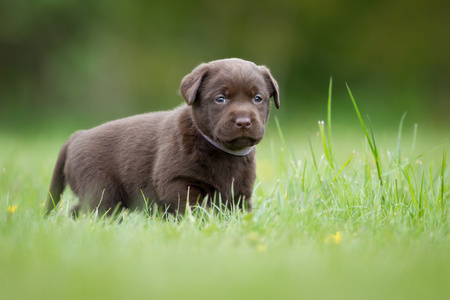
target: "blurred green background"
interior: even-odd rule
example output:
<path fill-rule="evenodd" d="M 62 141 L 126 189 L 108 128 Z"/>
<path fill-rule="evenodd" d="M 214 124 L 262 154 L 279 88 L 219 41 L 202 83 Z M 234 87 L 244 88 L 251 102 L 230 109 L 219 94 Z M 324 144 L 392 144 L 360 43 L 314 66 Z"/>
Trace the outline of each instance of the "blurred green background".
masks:
<path fill-rule="evenodd" d="M 442 129 L 449 128 L 450 94 L 450 2 L 443 0 L 387 1 L 334 0 L 299 1 L 262 0 L 194 1 L 120 1 L 38 0 L 32 1 L 0 0 L 0 127 L 6 131 L 21 129 L 34 130 L 68 124 L 71 129 L 95 125 L 105 121 L 147 111 L 169 109 L 183 102 L 178 90 L 181 79 L 199 63 L 226 57 L 238 57 L 268 66 L 279 83 L 281 91 L 281 110 L 276 113 L 285 128 L 296 129 L 299 125 L 325 118 L 329 77 L 334 79 L 333 115 L 336 123 L 358 125 L 344 83 L 349 83 L 363 113 L 369 113 L 376 125 L 383 127 L 397 126 L 404 111 L 408 111 L 408 119 Z"/>

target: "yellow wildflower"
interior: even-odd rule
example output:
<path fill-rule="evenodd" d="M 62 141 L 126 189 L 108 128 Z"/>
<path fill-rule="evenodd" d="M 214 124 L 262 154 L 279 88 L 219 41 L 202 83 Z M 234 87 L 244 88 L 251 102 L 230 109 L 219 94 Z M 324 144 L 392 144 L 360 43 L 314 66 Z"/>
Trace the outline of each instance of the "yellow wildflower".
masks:
<path fill-rule="evenodd" d="M 325 239 L 326 244 L 327 243 L 331 240 L 336 244 L 339 244 L 342 240 L 342 235 L 340 231 L 338 231 L 334 234 L 332 234 Z"/>
<path fill-rule="evenodd" d="M 259 252 L 263 252 L 266 251 L 267 247 L 263 244 L 259 244 L 257 247 L 257 251 Z"/>
<path fill-rule="evenodd" d="M 12 205 L 8 206 L 7 211 L 8 214 L 14 214 L 18 207 L 18 205 L 13 205 L 11 206 Z"/>

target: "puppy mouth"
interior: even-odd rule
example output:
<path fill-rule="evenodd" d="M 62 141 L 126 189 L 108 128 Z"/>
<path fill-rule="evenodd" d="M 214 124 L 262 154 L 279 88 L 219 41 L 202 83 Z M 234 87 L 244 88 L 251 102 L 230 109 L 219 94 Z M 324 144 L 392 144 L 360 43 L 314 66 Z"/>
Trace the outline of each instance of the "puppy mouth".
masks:
<path fill-rule="evenodd" d="M 238 150 L 256 145 L 259 141 L 259 140 L 249 137 L 239 137 L 222 143 L 228 148 L 234 150 Z"/>
<path fill-rule="evenodd" d="M 241 150 L 245 148 L 251 147 L 259 143 L 262 139 L 264 135 L 265 129 L 255 126 L 253 128 L 240 130 L 236 130 L 236 128 L 229 128 L 225 126 L 218 126 L 213 134 L 216 141 L 220 143 L 227 148 L 231 150 Z"/>

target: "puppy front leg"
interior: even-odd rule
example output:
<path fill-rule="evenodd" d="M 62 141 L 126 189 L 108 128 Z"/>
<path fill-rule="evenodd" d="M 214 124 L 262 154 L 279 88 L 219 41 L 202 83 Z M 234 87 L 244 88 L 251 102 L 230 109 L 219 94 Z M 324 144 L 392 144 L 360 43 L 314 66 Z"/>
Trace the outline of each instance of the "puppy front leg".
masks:
<path fill-rule="evenodd" d="M 165 205 L 169 212 L 173 213 L 177 213 L 183 215 L 186 210 L 186 205 L 188 202 L 190 206 L 201 205 L 204 198 L 208 195 L 205 190 L 193 184 L 189 184 L 188 182 L 180 181 L 176 181 L 178 182 L 173 182 L 162 189 L 158 194 L 162 205 Z"/>

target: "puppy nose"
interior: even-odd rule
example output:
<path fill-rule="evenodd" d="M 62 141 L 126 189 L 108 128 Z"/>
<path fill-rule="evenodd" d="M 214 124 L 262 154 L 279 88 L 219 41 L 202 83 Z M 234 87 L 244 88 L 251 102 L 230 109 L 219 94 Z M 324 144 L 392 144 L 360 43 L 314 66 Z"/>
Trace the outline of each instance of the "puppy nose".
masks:
<path fill-rule="evenodd" d="M 246 117 L 240 117 L 235 120 L 235 125 L 239 128 L 247 128 L 251 127 L 252 123 L 250 118 Z"/>

